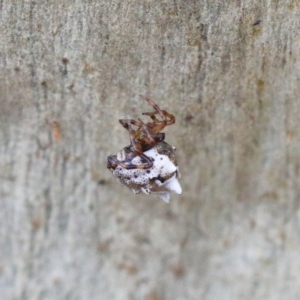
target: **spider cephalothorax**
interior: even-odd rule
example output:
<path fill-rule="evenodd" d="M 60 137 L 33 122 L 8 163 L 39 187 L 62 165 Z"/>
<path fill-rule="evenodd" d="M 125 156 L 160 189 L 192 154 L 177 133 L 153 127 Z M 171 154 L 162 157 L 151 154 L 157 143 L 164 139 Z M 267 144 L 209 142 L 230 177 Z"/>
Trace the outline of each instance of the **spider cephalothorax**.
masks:
<path fill-rule="evenodd" d="M 146 194 L 153 193 L 157 193 L 164 201 L 168 202 L 170 196 L 168 191 L 173 191 L 177 193 L 181 193 L 181 188 L 177 179 L 180 175 L 176 161 L 175 148 L 164 142 L 165 134 L 160 132 L 164 127 L 175 123 L 175 117 L 164 110 L 161 110 L 153 101 L 146 97 L 142 96 L 156 111 L 143 113 L 143 115 L 148 115 L 152 120 L 152 122 L 145 123 L 138 117 L 138 121 L 131 119 L 120 119 L 119 121 L 125 129 L 129 130 L 130 138 L 130 145 L 124 148 L 115 155 L 108 156 L 107 167 L 120 182 L 132 189 L 134 193 L 138 193 L 142 192 Z M 156 115 L 160 116 L 161 120 L 157 119 Z M 134 130 L 132 126 L 136 127 Z"/>

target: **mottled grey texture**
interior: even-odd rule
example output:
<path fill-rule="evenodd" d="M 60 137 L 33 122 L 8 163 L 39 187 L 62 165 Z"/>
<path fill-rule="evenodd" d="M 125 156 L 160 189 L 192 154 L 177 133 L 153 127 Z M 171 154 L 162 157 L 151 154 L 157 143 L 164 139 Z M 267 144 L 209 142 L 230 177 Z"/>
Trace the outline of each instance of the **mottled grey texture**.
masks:
<path fill-rule="evenodd" d="M 294 0 L 282 1 L 212 1 L 64 0 L 42 1 L 0 0 L 0 181 L 0 250 L 0 281 L 1 299 L 24 299 L 179 300 L 299 299 L 300 255 L 300 152 L 300 3 Z M 177 123 L 165 130 L 168 142 L 176 147 L 182 178 L 183 195 L 173 195 L 169 205 L 154 197 L 135 195 L 116 182 L 106 167 L 106 158 L 128 144 L 130 138 L 117 119 L 129 114 L 136 117 L 150 108 L 137 94 L 148 95 L 162 107 L 176 115 Z"/>

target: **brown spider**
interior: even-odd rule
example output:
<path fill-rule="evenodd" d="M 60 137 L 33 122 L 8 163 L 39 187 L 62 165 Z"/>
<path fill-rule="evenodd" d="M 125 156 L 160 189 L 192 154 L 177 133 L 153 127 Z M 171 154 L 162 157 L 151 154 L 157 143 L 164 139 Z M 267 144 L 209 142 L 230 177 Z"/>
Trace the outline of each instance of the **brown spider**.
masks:
<path fill-rule="evenodd" d="M 171 114 L 164 110 L 161 110 L 158 105 L 148 98 L 144 96 L 140 95 L 146 101 L 154 108 L 155 112 L 145 112 L 141 114 L 147 115 L 154 121 L 152 122 L 145 123 L 138 117 L 138 121 L 131 119 L 120 119 L 119 121 L 123 127 L 129 131 L 130 139 L 130 146 L 124 148 L 123 154 L 124 154 L 122 161 L 118 160 L 116 155 L 112 155 L 108 156 L 107 164 L 107 168 L 111 170 L 115 170 L 118 165 L 128 170 L 133 169 L 150 169 L 153 165 L 153 159 L 142 153 L 152 148 L 165 139 L 165 134 L 159 131 L 164 129 L 165 126 L 171 125 L 175 123 L 175 117 Z M 137 156 L 141 157 L 143 164 L 136 165 L 131 163 L 132 159 Z M 160 116 L 162 120 L 157 119 L 156 115 Z M 138 127 L 134 130 L 132 127 L 132 125 Z"/>

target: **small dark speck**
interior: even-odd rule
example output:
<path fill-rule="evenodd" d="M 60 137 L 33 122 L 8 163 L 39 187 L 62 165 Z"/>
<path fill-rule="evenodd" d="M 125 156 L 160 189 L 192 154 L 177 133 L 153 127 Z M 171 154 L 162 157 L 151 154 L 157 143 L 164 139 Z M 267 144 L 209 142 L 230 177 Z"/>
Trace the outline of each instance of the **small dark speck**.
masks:
<path fill-rule="evenodd" d="M 145 171 L 148 173 L 150 173 L 150 170 Z"/>
<path fill-rule="evenodd" d="M 259 20 L 255 21 L 252 25 L 253 26 L 258 26 L 261 22 L 261 20 Z"/>
<path fill-rule="evenodd" d="M 161 160 L 163 160 L 162 156 L 160 159 Z"/>
<path fill-rule="evenodd" d="M 68 64 L 69 62 L 69 60 L 68 59 L 64 57 L 63 59 L 62 57 L 62 63 L 64 64 Z"/>
<path fill-rule="evenodd" d="M 19 67 L 15 67 L 14 69 L 17 73 L 18 71 L 19 73 L 20 69 Z"/>
<path fill-rule="evenodd" d="M 139 176 L 135 175 L 134 174 L 134 178 L 137 178 Z"/>
<path fill-rule="evenodd" d="M 212 57 L 214 54 L 214 52 L 211 52 Z"/>
<path fill-rule="evenodd" d="M 41 84 L 43 87 L 47 87 L 47 85 L 46 81 L 42 81 Z"/>
<path fill-rule="evenodd" d="M 107 183 L 104 179 L 100 179 L 98 182 L 99 185 L 105 185 Z"/>
<path fill-rule="evenodd" d="M 187 114 L 185 117 L 185 121 L 188 122 L 190 122 L 193 118 L 194 117 L 190 114 Z"/>
<path fill-rule="evenodd" d="M 159 177 L 159 179 L 163 184 L 165 181 L 165 179 L 161 177 Z"/>

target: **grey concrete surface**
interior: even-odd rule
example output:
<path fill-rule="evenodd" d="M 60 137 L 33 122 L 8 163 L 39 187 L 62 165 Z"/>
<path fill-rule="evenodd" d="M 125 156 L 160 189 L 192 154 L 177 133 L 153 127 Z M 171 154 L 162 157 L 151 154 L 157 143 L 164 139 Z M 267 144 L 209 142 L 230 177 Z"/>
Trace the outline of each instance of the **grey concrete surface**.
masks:
<path fill-rule="evenodd" d="M 0 221 L 0 299 L 21 299 L 180 300 L 253 300 L 299 299 L 300 295 L 300 184 L 300 134 L 299 127 L 300 105 L 300 1 L 205 1 L 69 0 L 13 1 L 1 0 L 0 5 Z M 173 195 L 169 205 L 154 197 L 135 195 L 115 181 L 106 167 L 106 157 L 129 144 L 128 134 L 118 123 L 119 118 L 128 115 L 135 117 L 150 109 L 137 94 L 148 95 L 162 107 L 176 115 L 176 124 L 165 130 L 168 142 L 177 147 L 183 192 L 181 196 Z"/>

